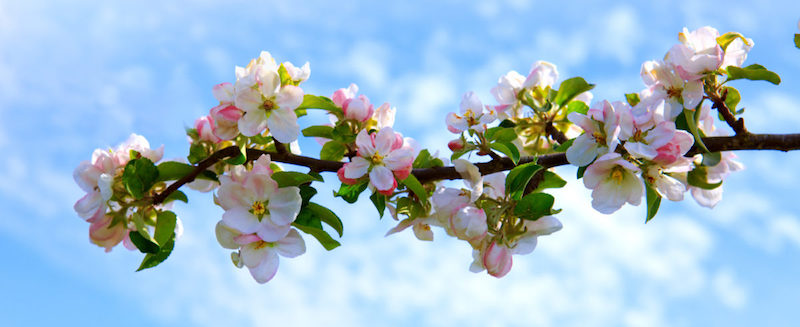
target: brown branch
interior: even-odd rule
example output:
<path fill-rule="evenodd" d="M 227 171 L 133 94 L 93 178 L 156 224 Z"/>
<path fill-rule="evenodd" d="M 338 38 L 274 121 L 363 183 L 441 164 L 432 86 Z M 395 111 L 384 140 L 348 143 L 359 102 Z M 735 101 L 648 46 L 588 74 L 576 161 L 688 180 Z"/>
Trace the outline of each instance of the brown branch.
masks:
<path fill-rule="evenodd" d="M 721 97 L 713 94 L 708 98 L 713 102 L 712 107 L 717 110 L 729 126 L 732 128 L 736 135 L 745 135 L 750 134 L 745 127 L 743 118 L 736 119 L 725 101 L 727 94 L 727 90 L 726 88 Z"/>
<path fill-rule="evenodd" d="M 711 152 L 741 150 L 774 150 L 785 151 L 800 150 L 800 134 L 747 134 L 723 137 L 711 137 L 703 138 L 703 142 Z M 270 155 L 272 161 L 296 165 L 306 167 L 315 172 L 336 172 L 345 164 L 344 162 L 323 160 L 294 154 L 287 152 L 278 153 L 254 149 L 247 149 L 247 161 L 253 161 L 265 154 Z M 235 146 L 230 146 L 219 150 L 197 164 L 196 168 L 189 174 L 172 183 L 163 191 L 153 197 L 153 204 L 162 203 L 167 196 L 185 184 L 191 182 L 202 172 L 221 160 L 238 154 L 239 149 Z M 422 183 L 438 180 L 453 180 L 462 178 L 452 165 L 447 167 L 421 168 L 413 169 L 412 173 Z M 538 156 L 528 156 L 520 158 L 519 164 L 534 162 L 547 168 L 569 164 L 564 153 L 557 153 Z M 482 175 L 508 170 L 516 166 L 510 158 L 505 157 L 487 162 L 476 164 Z M 694 146 L 685 156 L 692 156 L 702 152 Z"/>
<path fill-rule="evenodd" d="M 563 144 L 568 141 L 568 138 L 560 131 L 556 128 L 554 126 L 552 122 L 547 122 L 545 126 L 545 132 L 549 135 L 550 135 L 552 139 L 559 143 L 559 145 Z"/>

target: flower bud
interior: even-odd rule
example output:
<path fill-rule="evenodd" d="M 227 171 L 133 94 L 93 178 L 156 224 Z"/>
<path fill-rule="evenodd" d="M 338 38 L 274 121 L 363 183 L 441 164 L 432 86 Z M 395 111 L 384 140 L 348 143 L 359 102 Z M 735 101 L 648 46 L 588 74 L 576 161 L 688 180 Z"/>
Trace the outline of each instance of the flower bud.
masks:
<path fill-rule="evenodd" d="M 512 254 L 510 249 L 497 243 L 496 241 L 492 241 L 486 249 L 482 257 L 482 262 L 488 273 L 495 277 L 500 278 L 506 275 L 510 270 L 512 266 Z"/>
<path fill-rule="evenodd" d="M 449 141 L 447 145 L 449 149 L 454 152 L 458 151 L 464 148 L 465 144 L 464 140 L 460 138 Z"/>

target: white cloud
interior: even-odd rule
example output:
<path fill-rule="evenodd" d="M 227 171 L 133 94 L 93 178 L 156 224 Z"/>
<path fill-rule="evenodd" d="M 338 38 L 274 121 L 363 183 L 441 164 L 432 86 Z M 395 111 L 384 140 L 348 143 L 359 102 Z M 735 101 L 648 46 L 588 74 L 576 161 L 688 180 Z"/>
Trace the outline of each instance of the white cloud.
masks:
<path fill-rule="evenodd" d="M 737 280 L 732 272 L 728 269 L 724 269 L 717 272 L 714 276 L 711 283 L 712 289 L 714 293 L 718 298 L 721 303 L 730 308 L 735 309 L 742 309 L 747 304 L 748 298 L 746 290 L 742 286 L 741 281 Z"/>

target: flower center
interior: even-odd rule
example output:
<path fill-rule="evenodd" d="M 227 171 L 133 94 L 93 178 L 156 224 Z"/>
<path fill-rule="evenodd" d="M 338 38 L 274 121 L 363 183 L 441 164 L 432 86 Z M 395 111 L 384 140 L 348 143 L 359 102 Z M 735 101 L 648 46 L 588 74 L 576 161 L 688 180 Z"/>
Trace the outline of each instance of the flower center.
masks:
<path fill-rule="evenodd" d="M 372 155 L 371 160 L 372 164 L 379 164 L 383 161 L 381 160 L 385 157 L 382 156 L 377 152 Z"/>
<path fill-rule="evenodd" d="M 623 180 L 624 177 L 623 172 L 623 168 L 622 168 L 618 166 L 614 168 L 613 169 L 611 173 L 611 179 L 613 179 L 616 183 L 621 184 Z"/>
<path fill-rule="evenodd" d="M 276 108 L 277 106 L 272 100 L 268 99 L 266 100 L 265 100 L 261 107 L 263 109 L 268 112 L 271 110 Z"/>
<path fill-rule="evenodd" d="M 268 211 L 265 203 L 260 201 L 257 201 L 252 204 L 250 212 L 257 217 L 260 222 L 262 218 Z"/>

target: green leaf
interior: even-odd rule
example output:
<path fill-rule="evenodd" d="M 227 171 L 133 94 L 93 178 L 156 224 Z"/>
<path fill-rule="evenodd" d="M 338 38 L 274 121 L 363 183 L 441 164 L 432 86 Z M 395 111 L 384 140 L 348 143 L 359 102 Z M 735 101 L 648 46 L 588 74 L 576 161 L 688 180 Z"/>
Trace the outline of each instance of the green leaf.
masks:
<path fill-rule="evenodd" d="M 645 223 L 649 222 L 655 216 L 658 211 L 661 201 L 661 197 L 654 188 L 650 185 L 646 185 L 646 194 L 647 210 L 647 214 Z"/>
<path fill-rule="evenodd" d="M 350 125 L 345 121 L 340 121 L 334 128 L 332 132 L 332 136 L 333 140 L 335 140 L 345 144 L 350 144 L 354 142 L 357 136 L 353 131 Z"/>
<path fill-rule="evenodd" d="M 515 125 L 517 124 L 508 119 L 504 119 L 499 125 L 499 127 L 510 128 L 517 126 Z"/>
<path fill-rule="evenodd" d="M 640 98 L 638 93 L 627 93 L 629 94 L 625 94 L 626 99 L 630 106 L 635 106 L 640 102 Z"/>
<path fill-rule="evenodd" d="M 513 128 L 504 128 L 500 126 L 487 129 L 485 133 L 485 137 L 490 141 L 510 142 L 516 139 L 517 135 Z"/>
<path fill-rule="evenodd" d="M 346 151 L 346 145 L 338 141 L 332 140 L 325 143 L 322 147 L 320 154 L 320 159 L 325 160 L 335 161 L 339 161 L 343 158 Z"/>
<path fill-rule="evenodd" d="M 573 101 L 568 104 L 567 109 L 567 114 L 571 113 L 572 112 L 576 112 L 584 115 L 588 113 L 589 107 L 587 104 L 581 101 Z"/>
<path fill-rule="evenodd" d="M 554 102 L 560 106 L 562 106 L 566 104 L 576 96 L 582 93 L 593 89 L 595 85 L 587 83 L 583 78 L 579 77 L 573 77 L 562 82 L 560 86 L 556 96 Z"/>
<path fill-rule="evenodd" d="M 329 139 L 333 139 L 333 134 L 334 128 L 331 126 L 318 125 L 316 126 L 311 126 L 306 128 L 302 130 L 302 134 L 307 137 L 320 137 Z"/>
<path fill-rule="evenodd" d="M 422 149 L 415 159 L 412 165 L 413 168 L 424 168 L 441 167 L 445 165 L 442 160 L 438 158 L 431 156 L 427 149 Z"/>
<path fill-rule="evenodd" d="M 159 249 L 159 245 L 150 237 L 146 230 L 142 230 L 138 231 L 129 231 L 129 237 L 132 242 L 140 252 L 145 253 L 158 253 Z M 149 236 L 147 237 L 143 236 L 143 234 Z"/>
<path fill-rule="evenodd" d="M 190 147 L 189 156 L 188 154 L 187 159 L 190 163 L 195 164 L 203 160 L 209 155 L 205 147 L 201 143 L 197 142 L 198 143 L 193 143 Z"/>
<path fill-rule="evenodd" d="M 323 206 L 313 202 L 309 202 L 307 206 L 303 209 L 310 212 L 314 214 L 314 216 L 334 229 L 338 234 L 340 238 L 343 234 L 343 224 L 341 220 L 334 212 L 327 208 Z"/>
<path fill-rule="evenodd" d="M 715 183 L 709 183 L 707 179 L 707 168 L 704 166 L 698 166 L 687 174 L 687 182 L 692 186 L 698 187 L 703 189 L 710 190 L 714 189 L 722 185 L 722 181 Z"/>
<path fill-rule="evenodd" d="M 574 138 L 568 140 L 562 144 L 558 145 L 553 149 L 557 152 L 566 152 L 569 147 L 571 147 L 575 139 Z"/>
<path fill-rule="evenodd" d="M 174 247 L 175 234 L 173 233 L 169 240 L 168 240 L 164 246 L 160 247 L 157 253 L 153 254 L 147 254 L 144 258 L 137 271 L 139 271 L 157 266 L 158 265 L 169 257 Z"/>
<path fill-rule="evenodd" d="M 422 217 L 427 216 L 427 213 L 420 203 L 414 201 L 407 197 L 402 197 L 397 200 L 397 214 L 405 214 L 411 218 Z"/>
<path fill-rule="evenodd" d="M 291 76 L 283 64 L 281 64 L 278 69 L 278 73 L 281 81 L 281 85 L 283 86 L 290 85 L 294 85 L 293 80 Z"/>
<path fill-rule="evenodd" d="M 303 101 L 297 109 L 319 109 L 328 111 L 338 116 L 338 117 L 342 117 L 343 115 L 342 109 L 336 106 L 331 99 L 323 96 L 318 96 L 307 94 L 303 97 Z"/>
<path fill-rule="evenodd" d="M 537 187 L 533 192 L 539 192 L 542 190 L 549 188 L 561 188 L 565 186 L 567 182 L 555 173 L 548 170 L 545 170 L 543 174 L 543 179 L 539 183 Z"/>
<path fill-rule="evenodd" d="M 515 165 L 519 162 L 520 154 L 518 150 L 514 144 L 509 142 L 498 142 L 500 141 L 489 144 L 491 148 L 500 152 L 504 154 L 512 160 Z"/>
<path fill-rule="evenodd" d="M 367 188 L 368 184 L 368 180 L 364 180 L 354 185 L 349 185 L 342 183 L 339 190 L 334 196 L 342 197 L 342 199 L 349 203 L 355 203 L 358 199 L 359 195 Z"/>
<path fill-rule="evenodd" d="M 780 84 L 781 80 L 779 75 L 766 69 L 765 67 L 757 64 L 753 64 L 742 68 L 734 66 L 730 66 L 727 68 L 728 76 L 728 80 L 745 79 L 757 81 L 758 80 L 764 80 L 776 85 Z"/>
<path fill-rule="evenodd" d="M 800 49 L 800 34 L 795 34 L 794 37 L 794 43 L 796 47 L 796 48 Z"/>
<path fill-rule="evenodd" d="M 402 181 L 403 186 L 404 185 L 415 194 L 420 201 L 420 203 L 424 204 L 428 202 L 428 196 L 427 192 L 422 185 L 418 180 L 413 174 L 409 174 L 409 175 L 406 179 Z"/>
<path fill-rule="evenodd" d="M 334 239 L 326 232 L 320 228 L 298 224 L 296 220 L 292 225 L 299 230 L 303 232 L 312 236 L 319 241 L 319 242 L 325 249 L 329 251 L 341 245 L 339 242 Z"/>
<path fill-rule="evenodd" d="M 710 152 L 704 143 L 702 139 L 701 131 L 699 129 L 695 119 L 695 115 L 699 114 L 699 110 L 694 110 L 684 109 L 683 112 L 687 127 L 693 136 L 694 136 L 695 142 L 701 150 L 702 149 L 705 153 Z"/>
<path fill-rule="evenodd" d="M 159 164 L 157 168 L 159 172 L 157 182 L 173 180 L 177 180 L 193 172 L 196 167 L 185 163 L 171 161 L 167 161 Z M 219 181 L 215 173 L 208 170 L 206 170 L 197 176 L 197 179 L 203 179 L 215 181 Z"/>
<path fill-rule="evenodd" d="M 302 184 L 309 183 L 313 181 L 320 181 L 315 177 L 304 173 L 292 171 L 280 171 L 272 173 L 272 179 L 276 181 L 279 187 L 283 187 L 298 186 Z"/>
<path fill-rule="evenodd" d="M 477 148 L 474 144 L 470 143 L 465 143 L 464 147 L 458 151 L 454 151 L 450 159 L 452 161 L 457 159 L 465 154 L 469 153 Z"/>
<path fill-rule="evenodd" d="M 130 160 L 125 166 L 122 177 L 122 182 L 127 191 L 136 199 L 141 199 L 148 190 L 154 185 L 158 178 L 159 172 L 157 168 L 150 159 L 143 157 Z"/>
<path fill-rule="evenodd" d="M 725 102 L 726 106 L 727 106 L 733 115 L 736 111 L 736 107 L 741 99 L 740 94 L 737 89 L 728 86 L 724 88 L 726 93 Z"/>
<path fill-rule="evenodd" d="M 310 199 L 315 195 L 317 194 L 317 190 L 313 187 L 307 184 L 304 184 L 299 186 L 301 199 L 302 199 L 302 203 L 301 207 L 306 207 L 309 203 Z"/>
<path fill-rule="evenodd" d="M 577 169 L 576 179 L 580 179 L 583 177 L 586 170 L 588 166 L 588 165 L 586 166 L 582 166 Z"/>
<path fill-rule="evenodd" d="M 537 220 L 543 216 L 551 214 L 554 202 L 554 198 L 552 195 L 545 193 L 531 193 L 524 196 L 516 205 L 514 209 L 514 214 L 523 219 L 530 220 Z"/>
<path fill-rule="evenodd" d="M 711 153 L 706 153 L 702 154 L 703 158 L 701 163 L 705 166 L 712 167 L 718 165 L 721 160 L 721 152 L 713 152 Z"/>
<path fill-rule="evenodd" d="M 739 38 L 747 45 L 753 45 L 748 43 L 750 42 L 744 37 L 744 36 L 739 33 L 735 32 L 728 32 L 716 38 L 717 45 L 718 43 L 724 52 L 725 49 L 726 51 L 727 46 L 736 39 Z"/>
<path fill-rule="evenodd" d="M 174 201 L 178 200 L 184 202 L 184 203 L 188 203 L 188 198 L 185 193 L 179 190 L 175 190 L 166 197 L 163 202 L 165 204 Z"/>
<path fill-rule="evenodd" d="M 239 165 L 244 164 L 247 160 L 246 153 L 246 149 L 245 145 L 242 145 L 238 147 L 239 151 L 233 156 L 232 156 L 224 161 L 231 165 Z"/>
<path fill-rule="evenodd" d="M 513 200 L 520 200 L 529 181 L 538 170 L 542 169 L 544 168 L 532 162 L 517 166 L 510 171 L 506 178 L 506 191 Z"/>
<path fill-rule="evenodd" d="M 376 191 L 370 197 L 370 199 L 376 208 L 379 213 L 379 214 L 382 219 L 386 206 L 386 196 L 381 194 Z"/>
<path fill-rule="evenodd" d="M 177 217 L 174 212 L 170 211 L 161 211 L 157 213 L 156 229 L 155 230 L 154 237 L 157 243 L 163 246 L 171 239 L 174 234 L 177 221 Z"/>

